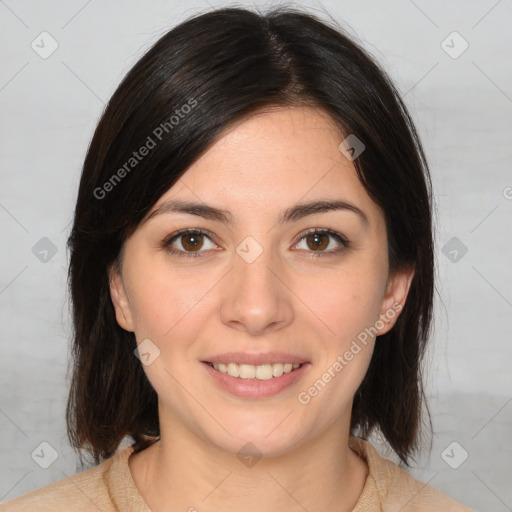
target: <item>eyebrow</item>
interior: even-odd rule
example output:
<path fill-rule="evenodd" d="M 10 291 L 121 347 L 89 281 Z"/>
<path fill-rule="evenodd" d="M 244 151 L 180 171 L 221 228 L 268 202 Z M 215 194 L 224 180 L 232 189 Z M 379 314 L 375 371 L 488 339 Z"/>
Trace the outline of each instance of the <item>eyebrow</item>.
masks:
<path fill-rule="evenodd" d="M 367 215 L 358 207 L 351 203 L 344 200 L 321 200 L 312 202 L 297 204 L 283 211 L 279 217 L 277 223 L 281 225 L 283 224 L 297 221 L 309 215 L 341 210 L 351 212 L 357 215 L 365 224 L 369 224 Z M 187 201 L 167 201 L 158 206 L 154 211 L 150 213 L 144 223 L 148 221 L 156 216 L 169 213 L 185 213 L 220 222 L 226 224 L 232 223 L 233 216 L 229 211 L 213 207 L 203 203 L 195 203 Z"/>

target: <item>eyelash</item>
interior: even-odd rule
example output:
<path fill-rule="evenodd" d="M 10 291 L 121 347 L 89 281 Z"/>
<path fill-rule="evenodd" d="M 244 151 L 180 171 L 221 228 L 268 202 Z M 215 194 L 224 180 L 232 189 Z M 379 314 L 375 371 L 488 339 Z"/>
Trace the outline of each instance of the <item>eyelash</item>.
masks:
<path fill-rule="evenodd" d="M 207 251 L 189 251 L 191 252 L 173 249 L 170 245 L 182 235 L 189 234 L 204 235 L 211 240 L 212 236 L 208 231 L 197 229 L 191 229 L 187 228 L 177 232 L 164 239 L 162 245 L 165 250 L 174 255 L 181 257 L 202 257 Z M 328 251 L 308 251 L 311 257 L 323 257 L 332 256 L 340 252 L 349 247 L 349 242 L 345 237 L 338 233 L 328 229 L 323 229 L 313 228 L 304 232 L 295 245 L 299 243 L 310 234 L 324 234 L 329 235 L 336 239 L 341 244 L 340 248 Z"/>

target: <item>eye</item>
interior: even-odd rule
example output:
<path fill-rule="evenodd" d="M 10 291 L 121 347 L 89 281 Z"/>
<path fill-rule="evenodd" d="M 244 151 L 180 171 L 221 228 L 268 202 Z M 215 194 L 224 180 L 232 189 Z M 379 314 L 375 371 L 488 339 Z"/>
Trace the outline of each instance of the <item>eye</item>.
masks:
<path fill-rule="evenodd" d="M 313 257 L 322 256 L 329 256 L 339 252 L 345 249 L 349 246 L 348 240 L 340 234 L 330 230 L 321 230 L 314 228 L 303 234 L 299 242 L 305 241 L 306 247 Z M 329 238 L 336 240 L 339 246 L 328 250 L 324 250 L 331 245 Z M 300 244 L 296 244 L 297 248 Z"/>
<path fill-rule="evenodd" d="M 192 257 L 198 257 L 214 247 L 204 247 L 204 239 L 209 240 L 212 245 L 215 246 L 211 240 L 211 236 L 208 232 L 198 229 L 183 229 L 165 239 L 162 244 L 163 248 L 172 254 L 179 256 Z M 330 230 L 322 230 L 314 228 L 302 234 L 297 246 L 305 240 L 307 252 L 311 253 L 310 256 L 330 256 L 343 250 L 349 246 L 348 240 L 340 234 Z M 331 246 L 329 238 L 336 240 L 339 246 L 326 251 L 325 249 Z M 174 247 L 177 243 L 182 247 Z"/>
<path fill-rule="evenodd" d="M 205 230 L 189 229 L 183 229 L 164 240 L 163 245 L 165 249 L 171 253 L 179 256 L 194 257 L 201 256 L 203 251 L 199 250 L 204 247 L 204 238 L 211 240 L 209 235 Z M 181 247 L 177 249 L 172 246 L 177 241 Z M 211 249 L 213 247 L 207 247 L 207 249 Z"/>

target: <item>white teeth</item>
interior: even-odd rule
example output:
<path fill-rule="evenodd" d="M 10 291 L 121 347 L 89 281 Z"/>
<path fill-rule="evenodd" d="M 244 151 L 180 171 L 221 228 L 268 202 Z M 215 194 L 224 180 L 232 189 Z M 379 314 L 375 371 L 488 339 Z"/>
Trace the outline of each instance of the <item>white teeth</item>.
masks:
<path fill-rule="evenodd" d="M 268 380 L 272 378 L 273 376 L 273 368 L 271 364 L 265 364 L 261 365 L 256 366 L 256 378 L 260 380 Z"/>
<path fill-rule="evenodd" d="M 240 378 L 244 379 L 255 378 L 256 374 L 256 367 L 253 365 L 244 364 L 240 364 L 239 367 L 239 374 Z"/>
<path fill-rule="evenodd" d="M 295 369 L 299 368 L 302 364 L 298 363 L 291 364 L 291 363 L 282 364 L 284 363 L 265 364 L 257 365 L 229 363 L 212 363 L 215 370 L 225 373 L 233 377 L 238 377 L 244 379 L 249 379 L 268 380 L 274 377 L 280 377 L 284 373 L 288 373 Z"/>
<path fill-rule="evenodd" d="M 234 363 L 229 363 L 227 367 L 227 373 L 235 377 L 239 377 L 240 375 L 240 370 L 238 365 Z"/>
<path fill-rule="evenodd" d="M 273 366 L 273 377 L 277 377 L 281 376 L 284 372 L 284 365 L 280 363 L 277 363 L 271 366 Z"/>

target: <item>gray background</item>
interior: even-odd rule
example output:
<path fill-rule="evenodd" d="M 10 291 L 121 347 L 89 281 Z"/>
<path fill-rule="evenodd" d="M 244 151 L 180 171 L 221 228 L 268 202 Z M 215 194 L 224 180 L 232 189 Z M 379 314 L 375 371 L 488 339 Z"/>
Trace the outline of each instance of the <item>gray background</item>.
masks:
<path fill-rule="evenodd" d="M 299 2 L 323 18 L 328 11 L 381 62 L 399 87 L 420 131 L 431 166 L 437 202 L 438 295 L 436 301 L 436 326 L 427 360 L 428 392 L 434 427 L 433 447 L 411 471 L 415 476 L 477 510 L 512 511 L 512 371 L 512 272 L 511 257 L 512 208 L 511 141 L 512 131 L 512 4 L 511 0 L 449 1 L 396 0 L 387 2 L 346 0 L 326 2 Z M 1 225 L 0 324 L 2 330 L 0 368 L 0 503 L 74 473 L 80 468 L 65 436 L 64 409 L 68 390 L 67 372 L 70 326 L 66 279 L 67 254 L 66 245 L 82 161 L 100 113 L 125 73 L 156 39 L 182 19 L 215 6 L 236 4 L 219 2 L 75 0 L 38 2 L 8 0 L 0 3 L 0 43 L 2 49 L 0 71 L 0 221 Z M 52 48 L 50 36 L 39 36 L 46 30 L 59 46 L 47 59 L 39 54 Z M 240 2 L 236 5 L 254 6 L 254 2 Z"/>

